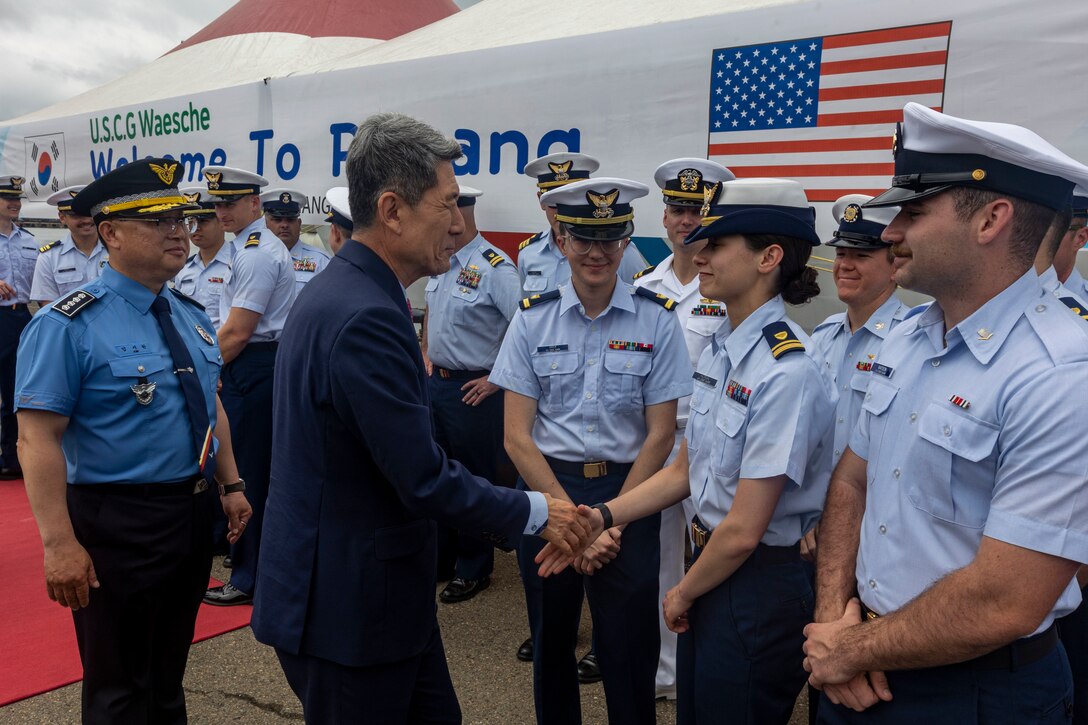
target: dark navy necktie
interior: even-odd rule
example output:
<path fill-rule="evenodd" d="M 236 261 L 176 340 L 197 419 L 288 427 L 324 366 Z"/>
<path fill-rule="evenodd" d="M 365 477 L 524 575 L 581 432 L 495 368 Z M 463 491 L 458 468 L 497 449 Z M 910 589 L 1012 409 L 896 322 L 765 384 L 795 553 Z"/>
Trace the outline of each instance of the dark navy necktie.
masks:
<path fill-rule="evenodd" d="M 191 356 L 172 320 L 170 305 L 165 297 L 157 296 L 151 306 L 165 337 L 185 399 L 192 428 L 197 454 L 197 461 L 202 475 L 209 480 L 214 478 L 216 465 L 212 448 L 210 421 L 206 405 L 206 400 Z"/>

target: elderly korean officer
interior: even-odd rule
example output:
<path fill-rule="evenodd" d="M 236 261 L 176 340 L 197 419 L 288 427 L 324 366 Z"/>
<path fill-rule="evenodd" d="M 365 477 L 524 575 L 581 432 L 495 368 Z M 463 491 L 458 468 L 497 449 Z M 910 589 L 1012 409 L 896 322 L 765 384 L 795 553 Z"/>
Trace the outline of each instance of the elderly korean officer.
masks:
<path fill-rule="evenodd" d="M 917 309 L 886 336 L 875 359 L 857 426 L 832 478 L 818 539 L 816 623 L 806 627 L 805 660 L 812 684 L 823 689 L 818 718 L 825 723 L 1067 722 L 1072 712 L 1072 687 L 1067 659 L 1053 622 L 1074 609 L 1082 596 L 1073 574 L 1088 558 L 1088 461 L 1083 444 L 1084 401 L 1088 399 L 1088 324 L 1041 287 L 1032 262 L 1057 210 L 1067 203 L 1074 184 L 1088 181 L 1088 170 L 1024 127 L 956 118 L 911 102 L 896 136 L 893 187 L 862 208 L 898 205 L 902 209 L 882 234 L 898 259 L 894 278 L 901 286 L 931 295 L 936 301 Z"/>
<path fill-rule="evenodd" d="M 447 458 L 433 437 L 427 377 L 404 288 L 421 277 L 447 272 L 462 222 L 452 161 L 462 155 L 458 143 L 418 120 L 388 112 L 367 118 L 360 126 L 348 152 L 347 169 L 354 232 L 327 267 L 306 286 L 288 320 L 276 370 L 273 463 L 253 622 L 256 639 L 274 647 L 291 687 L 301 701 L 307 723 L 460 723 L 460 711 L 449 675 L 436 616 L 436 520 L 510 544 L 525 534 L 537 534 L 579 552 L 589 540 L 581 519 L 570 502 L 494 486 Z"/>
<path fill-rule="evenodd" d="M 239 538 L 251 515 L 231 452 L 227 422 L 215 392 L 222 361 L 210 321 L 199 304 L 165 285 L 182 267 L 189 249 L 181 212 L 188 206 L 175 185 L 181 167 L 170 159 L 148 159 L 127 164 L 88 185 L 74 200 L 75 213 L 93 217 L 111 258 L 100 278 L 60 299 L 34 317 L 21 339 L 15 399 L 21 424 L 19 446 L 28 495 L 44 545 L 46 583 L 50 598 L 72 609 L 83 672 L 83 723 L 185 723 L 186 714 L 182 680 L 197 611 L 210 572 L 213 510 L 217 497 L 228 517 L 231 541 Z"/>

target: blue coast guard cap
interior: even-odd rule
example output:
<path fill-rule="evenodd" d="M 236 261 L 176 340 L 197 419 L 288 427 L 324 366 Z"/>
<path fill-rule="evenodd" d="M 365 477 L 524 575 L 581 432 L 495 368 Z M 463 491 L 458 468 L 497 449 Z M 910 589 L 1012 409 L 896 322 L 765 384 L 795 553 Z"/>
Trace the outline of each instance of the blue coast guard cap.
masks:
<path fill-rule="evenodd" d="M 1088 186 L 1088 168 L 1069 157 L 1030 130 L 1011 124 L 966 120 L 935 111 L 913 101 L 904 107 L 904 120 L 898 124 L 893 140 L 894 172 L 892 188 L 867 203 L 869 207 L 897 205 L 935 195 L 954 186 L 981 189 L 1009 195 L 1057 210 L 1066 204 L 1076 184 Z"/>
<path fill-rule="evenodd" d="M 72 213 L 82 216 L 90 216 L 97 223 L 109 218 L 126 217 L 138 217 L 168 211 L 193 209 L 195 205 L 188 202 L 177 187 L 177 182 L 181 175 L 180 163 L 163 157 L 138 160 L 116 168 L 87 185 L 72 199 Z"/>
<path fill-rule="evenodd" d="M 577 238 L 590 241 L 612 241 L 630 237 L 634 230 L 632 201 L 648 194 L 650 189 L 645 185 L 631 180 L 608 177 L 601 177 L 572 183 L 549 192 L 540 197 L 540 203 L 556 208 L 556 221 L 569 225 L 571 234 Z"/>
<path fill-rule="evenodd" d="M 815 210 L 810 206 L 803 187 L 797 181 L 769 178 L 751 178 L 724 182 L 716 189 L 708 188 L 702 225 L 684 240 L 685 245 L 699 240 L 735 234 L 774 234 L 788 236 L 808 241 L 814 246 L 822 244 L 815 228 Z"/>
<path fill-rule="evenodd" d="M 899 206 L 891 206 L 865 209 L 862 207 L 874 197 L 858 194 L 849 194 L 839 198 L 833 206 L 832 212 L 839 225 L 831 241 L 826 242 L 827 246 L 865 250 L 882 249 L 892 246 L 881 238 L 886 227 L 899 212 Z"/>

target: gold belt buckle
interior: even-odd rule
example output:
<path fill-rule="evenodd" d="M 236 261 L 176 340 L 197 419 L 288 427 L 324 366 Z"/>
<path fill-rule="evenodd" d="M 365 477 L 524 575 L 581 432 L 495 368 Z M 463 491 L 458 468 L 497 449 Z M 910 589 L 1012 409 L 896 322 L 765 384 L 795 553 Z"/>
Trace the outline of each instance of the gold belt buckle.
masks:
<path fill-rule="evenodd" d="M 867 621 L 872 621 L 877 619 L 881 616 L 867 607 L 866 608 L 865 616 Z"/>
<path fill-rule="evenodd" d="M 587 462 L 583 463 L 583 476 L 588 479 L 598 478 L 607 475 L 607 462 L 603 461 L 598 461 L 596 462 Z"/>
<path fill-rule="evenodd" d="M 196 481 L 193 490 L 193 494 L 199 494 L 209 489 L 209 485 L 205 478 L 201 478 Z"/>
<path fill-rule="evenodd" d="M 694 522 L 691 525 L 692 537 L 694 545 L 700 548 L 705 548 L 708 538 L 707 532 Z"/>
<path fill-rule="evenodd" d="M 439 367 L 438 370 L 440 377 L 444 379 L 450 379 L 450 372 L 445 369 Z"/>

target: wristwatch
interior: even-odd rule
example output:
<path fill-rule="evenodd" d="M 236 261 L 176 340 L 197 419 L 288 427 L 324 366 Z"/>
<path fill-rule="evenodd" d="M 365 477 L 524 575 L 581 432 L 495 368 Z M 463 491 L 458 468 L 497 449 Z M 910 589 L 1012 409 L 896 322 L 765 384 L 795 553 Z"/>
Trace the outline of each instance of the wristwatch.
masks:
<path fill-rule="evenodd" d="M 591 508 L 597 509 L 601 513 L 604 523 L 604 528 L 605 530 L 613 528 L 613 517 L 611 512 L 605 503 L 596 503 Z"/>
<path fill-rule="evenodd" d="M 244 479 L 239 478 L 237 482 L 226 484 L 219 483 L 219 494 L 222 496 L 233 493 L 244 492 L 246 487 Z"/>

